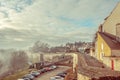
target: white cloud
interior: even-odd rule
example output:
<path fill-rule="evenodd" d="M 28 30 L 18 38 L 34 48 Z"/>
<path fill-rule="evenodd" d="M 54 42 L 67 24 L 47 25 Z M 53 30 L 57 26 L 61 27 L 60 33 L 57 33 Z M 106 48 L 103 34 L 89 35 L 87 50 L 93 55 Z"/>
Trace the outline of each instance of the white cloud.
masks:
<path fill-rule="evenodd" d="M 20 38 L 14 38 L 14 41 L 19 41 L 17 42 L 21 41 L 24 41 L 24 39 Z"/>
<path fill-rule="evenodd" d="M 21 0 L 21 2 L 18 1 L 20 0 L 6 0 L 7 2 L 3 1 L 5 0 L 0 0 L 0 2 L 2 1 L 0 11 L 4 11 L 8 13 L 8 17 L 5 18 L 3 13 L 0 12 L 0 19 L 1 17 L 0 24 L 1 28 L 0 30 L 5 32 L 1 32 L 2 35 L 9 37 L 6 39 L 10 41 L 8 42 L 20 41 L 24 43 L 24 45 L 20 43 L 19 45 L 26 46 L 30 45 L 37 40 L 39 40 L 47 42 L 53 45 L 57 45 L 60 44 L 65 43 L 68 41 L 70 42 L 82 40 L 83 41 L 91 41 L 93 35 L 97 29 L 98 26 L 103 20 L 111 11 L 115 6 L 117 2 L 118 1 L 109 0 L 109 2 L 106 0 L 61 0 L 36 0 L 31 2 L 33 3 L 31 4 L 27 4 L 30 3 L 25 1 L 31 1 L 31 0 Z M 82 24 L 88 23 L 91 19 L 91 26 L 86 26 Z M 19 44 L 17 43 L 13 46 L 17 46 Z M 61 17 L 65 17 L 66 18 L 61 18 Z M 20 11 L 18 10 L 20 7 Z M 5 44 L 5 41 L 4 43 L 1 44 Z M 12 37 L 13 39 L 13 40 L 11 39 Z M 4 30 L 7 29 L 6 31 Z M 14 33 L 11 32 L 13 31 Z M 4 34 L 7 33 L 9 34 Z"/>

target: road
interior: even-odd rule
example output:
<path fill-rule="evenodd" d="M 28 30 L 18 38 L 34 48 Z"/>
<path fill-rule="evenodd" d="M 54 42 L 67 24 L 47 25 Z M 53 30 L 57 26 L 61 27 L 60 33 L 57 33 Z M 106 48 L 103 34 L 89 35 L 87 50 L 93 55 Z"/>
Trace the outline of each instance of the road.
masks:
<path fill-rule="evenodd" d="M 59 66 L 58 68 L 52 71 L 41 74 L 38 78 L 34 79 L 37 80 L 50 80 L 50 77 L 54 76 L 59 73 L 69 69 L 71 67 L 63 66 Z"/>

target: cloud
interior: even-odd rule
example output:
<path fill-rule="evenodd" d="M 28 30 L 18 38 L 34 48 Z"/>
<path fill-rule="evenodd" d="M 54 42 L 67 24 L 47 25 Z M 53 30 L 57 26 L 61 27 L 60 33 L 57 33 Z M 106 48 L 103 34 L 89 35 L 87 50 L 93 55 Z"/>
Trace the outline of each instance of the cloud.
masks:
<path fill-rule="evenodd" d="M 67 42 L 82 41 L 91 41 L 93 38 L 95 31 L 96 33 L 97 28 L 102 21 L 103 21 L 105 17 L 109 15 L 109 14 L 115 6 L 117 4 L 118 0 L 109 0 L 109 2 L 106 0 L 59 0 L 0 0 L 0 26 L 0 38 L 1 38 L 0 42 L 2 45 L 0 48 L 5 47 L 7 46 L 8 48 L 13 47 L 23 48 L 29 46 L 35 42 L 35 41 L 40 40 L 44 42 L 46 42 L 52 45 L 58 45 L 63 44 Z"/>
<path fill-rule="evenodd" d="M 14 40 L 20 42 L 25 40 L 21 38 L 14 38 Z"/>

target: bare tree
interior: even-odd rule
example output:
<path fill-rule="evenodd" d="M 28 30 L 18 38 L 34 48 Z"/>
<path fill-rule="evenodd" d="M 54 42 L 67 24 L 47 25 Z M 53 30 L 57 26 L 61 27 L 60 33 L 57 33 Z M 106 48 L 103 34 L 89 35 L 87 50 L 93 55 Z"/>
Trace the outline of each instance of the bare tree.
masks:
<path fill-rule="evenodd" d="M 42 52 L 49 52 L 49 45 L 46 43 L 42 43 L 44 42 L 37 41 L 37 43 L 36 41 L 32 47 L 30 47 L 30 51 L 33 52 L 37 53 Z"/>
<path fill-rule="evenodd" d="M 1 60 L 0 63 L 0 70 L 3 66 L 3 64 Z"/>
<path fill-rule="evenodd" d="M 23 51 L 19 51 L 19 56 L 20 68 L 24 68 L 28 62 L 28 58 L 27 54 Z"/>
<path fill-rule="evenodd" d="M 12 53 L 12 56 L 10 62 L 11 63 L 10 68 L 13 70 L 17 70 L 22 69 L 27 65 L 28 59 L 27 54 L 23 51 L 16 51 Z"/>

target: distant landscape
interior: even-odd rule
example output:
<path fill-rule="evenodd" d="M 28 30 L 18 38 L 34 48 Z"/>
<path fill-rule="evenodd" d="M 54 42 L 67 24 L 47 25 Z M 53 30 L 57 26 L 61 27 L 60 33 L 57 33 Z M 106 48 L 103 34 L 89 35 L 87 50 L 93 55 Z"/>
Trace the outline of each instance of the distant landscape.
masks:
<path fill-rule="evenodd" d="M 0 72 L 1 70 L 0 75 L 2 76 L 11 74 L 19 70 L 21 70 L 28 67 L 32 64 L 37 63 L 35 62 L 40 62 L 40 54 L 44 54 L 44 60 L 46 61 L 50 61 L 56 57 L 58 57 L 64 55 L 66 53 L 78 52 L 80 51 L 79 48 L 83 48 L 83 47 L 87 49 L 88 47 L 89 49 L 92 44 L 90 43 L 80 42 L 70 43 L 66 43 L 63 47 L 63 45 L 60 46 L 50 47 L 50 45 L 46 43 L 43 43 L 39 41 L 38 41 L 34 43 L 33 46 L 28 48 L 28 50 L 24 50 L 8 49 L 0 49 Z"/>

